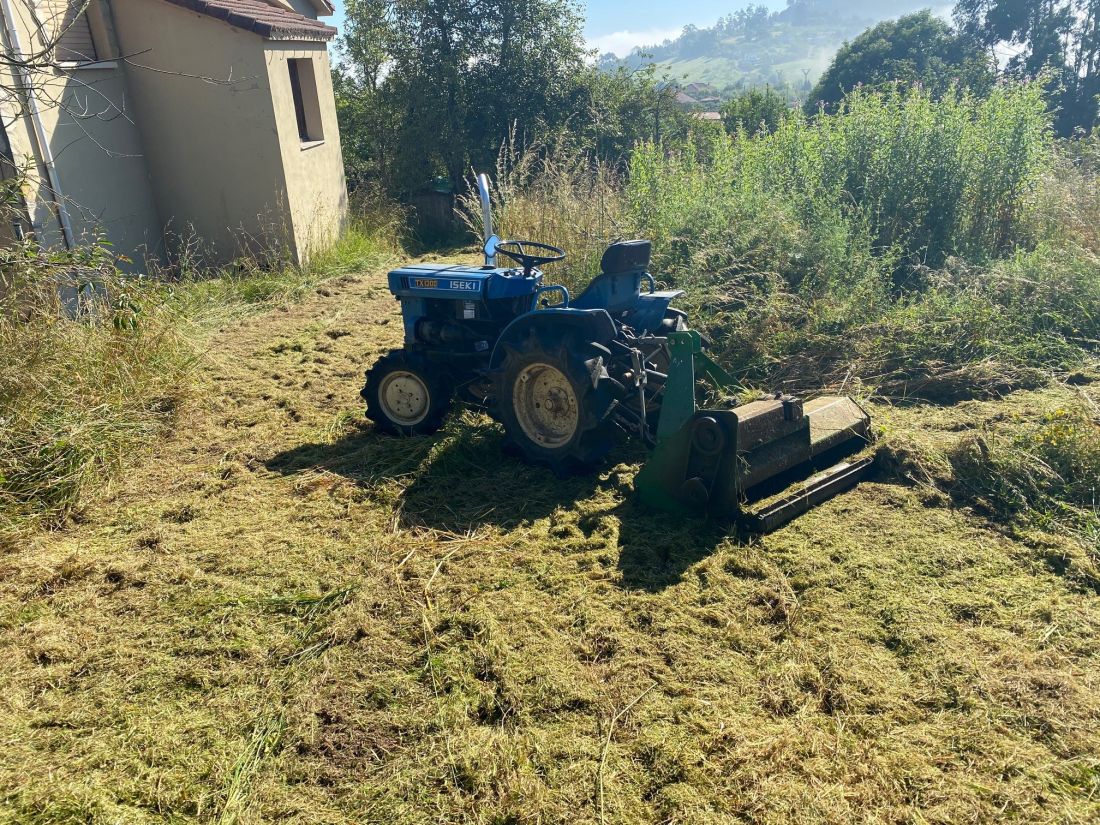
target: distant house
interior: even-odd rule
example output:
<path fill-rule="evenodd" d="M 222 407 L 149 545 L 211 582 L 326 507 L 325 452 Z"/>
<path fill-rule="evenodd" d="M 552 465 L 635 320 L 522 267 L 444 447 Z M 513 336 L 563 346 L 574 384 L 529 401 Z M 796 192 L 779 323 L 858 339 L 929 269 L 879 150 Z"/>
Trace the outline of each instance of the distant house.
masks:
<path fill-rule="evenodd" d="M 695 112 L 693 115 L 696 119 L 704 121 L 722 121 L 721 113 L 714 111 Z"/>
<path fill-rule="evenodd" d="M 683 92 L 677 92 L 674 99 L 676 103 L 682 106 L 694 106 L 698 104 L 698 100 Z"/>
<path fill-rule="evenodd" d="M 23 90 L 23 106 L 12 95 L 0 103 L 3 127 L 0 142 L 8 177 L 24 169 L 28 179 L 13 227 L 4 220 L 0 234 L 32 230 L 45 245 L 79 244 L 101 230 L 116 252 L 132 257 L 137 268 L 143 256 L 164 257 L 178 238 L 194 237 L 213 259 L 227 260 L 243 252 L 278 247 L 300 262 L 336 237 L 346 216 L 347 204 L 327 47 L 336 30 L 316 19 L 334 12 L 328 0 L 89 0 L 0 0 L 5 29 L 3 47 L 9 57 L 46 52 L 48 64 L 21 71 L 5 63 L 2 84 Z"/>
<path fill-rule="evenodd" d="M 699 97 L 714 96 L 717 92 L 710 84 L 702 82 L 693 82 L 684 87 L 684 91 L 692 96 Z"/>

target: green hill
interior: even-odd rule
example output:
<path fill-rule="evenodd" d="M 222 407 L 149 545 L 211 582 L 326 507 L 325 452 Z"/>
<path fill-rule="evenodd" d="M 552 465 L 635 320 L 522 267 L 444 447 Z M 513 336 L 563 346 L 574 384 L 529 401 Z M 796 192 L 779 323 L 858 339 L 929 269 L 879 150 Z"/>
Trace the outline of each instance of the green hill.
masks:
<path fill-rule="evenodd" d="M 763 5 L 752 5 L 721 18 L 710 28 L 685 27 L 679 38 L 661 44 L 638 48 L 622 60 L 611 53 L 601 56 L 600 65 L 610 70 L 622 66 L 633 69 L 655 63 L 659 74 L 684 83 L 706 82 L 729 94 L 741 88 L 768 84 L 798 91 L 808 90 L 828 65 L 839 46 L 879 20 L 907 13 L 927 5 L 913 0 L 877 3 L 830 0 L 793 0 L 783 11 L 771 12 Z"/>

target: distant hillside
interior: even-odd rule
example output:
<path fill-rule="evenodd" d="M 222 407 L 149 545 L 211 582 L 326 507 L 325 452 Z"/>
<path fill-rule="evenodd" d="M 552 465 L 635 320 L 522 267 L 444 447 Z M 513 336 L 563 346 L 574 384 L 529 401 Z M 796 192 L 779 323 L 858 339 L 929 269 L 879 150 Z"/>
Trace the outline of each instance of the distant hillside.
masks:
<path fill-rule="evenodd" d="M 807 91 L 828 65 L 839 46 L 879 20 L 899 16 L 930 5 L 916 0 L 901 0 L 841 2 L 837 0 L 792 0 L 786 9 L 772 13 L 764 6 L 752 5 L 723 17 L 711 28 L 685 27 L 679 38 L 636 50 L 622 60 L 610 53 L 601 57 L 600 66 L 610 69 L 622 66 L 635 68 L 655 62 L 660 73 L 684 83 L 706 82 L 728 95 L 741 88 L 769 84 L 775 87 L 789 87 L 793 93 Z"/>

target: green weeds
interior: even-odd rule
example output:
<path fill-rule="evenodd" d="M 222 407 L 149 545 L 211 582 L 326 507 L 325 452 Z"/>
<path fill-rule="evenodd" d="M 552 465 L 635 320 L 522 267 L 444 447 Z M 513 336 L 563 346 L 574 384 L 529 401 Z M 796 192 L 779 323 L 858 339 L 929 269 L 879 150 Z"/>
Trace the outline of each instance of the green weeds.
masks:
<path fill-rule="evenodd" d="M 505 151 L 498 173 L 502 232 L 565 246 L 574 258 L 551 275 L 576 291 L 595 273 L 604 244 L 622 236 L 648 237 L 654 242 L 653 270 L 666 284 L 688 292 L 681 302 L 713 341 L 715 351 L 748 385 L 805 392 L 839 385 L 886 397 L 947 401 L 990 396 L 1043 383 L 1054 373 L 1077 368 L 1100 337 L 1100 260 L 1092 216 L 1098 215 L 1094 140 L 1054 147 L 1041 91 L 1036 85 L 1004 85 L 982 100 L 962 93 L 935 100 L 924 91 L 851 94 L 838 114 L 787 118 L 771 133 L 738 131 L 670 145 L 640 144 L 632 154 L 627 173 L 552 151 L 518 157 Z"/>

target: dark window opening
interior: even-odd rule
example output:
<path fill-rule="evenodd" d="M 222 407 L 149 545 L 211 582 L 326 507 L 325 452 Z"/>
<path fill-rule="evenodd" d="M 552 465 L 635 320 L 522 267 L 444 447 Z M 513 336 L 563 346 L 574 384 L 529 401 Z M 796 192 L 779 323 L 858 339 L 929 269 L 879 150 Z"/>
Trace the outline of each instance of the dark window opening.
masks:
<path fill-rule="evenodd" d="M 288 64 L 291 89 L 299 138 L 302 143 L 318 142 L 323 140 L 316 78 L 314 72 L 313 59 L 289 59 Z"/>

